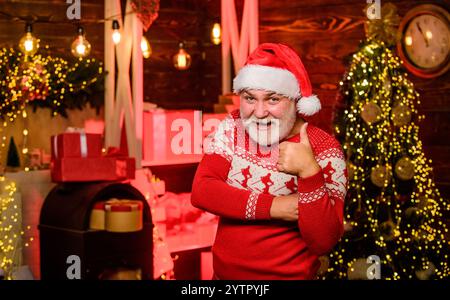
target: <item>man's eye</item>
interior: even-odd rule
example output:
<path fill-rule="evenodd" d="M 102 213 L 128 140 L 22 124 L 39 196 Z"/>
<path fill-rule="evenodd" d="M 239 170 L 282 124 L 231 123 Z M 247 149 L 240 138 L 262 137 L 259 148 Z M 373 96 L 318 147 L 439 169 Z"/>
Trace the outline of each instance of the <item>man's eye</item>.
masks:
<path fill-rule="evenodd" d="M 275 103 L 279 102 L 281 100 L 279 98 L 275 97 L 271 98 L 270 97 L 270 102 Z"/>
<path fill-rule="evenodd" d="M 255 99 L 253 97 L 249 96 L 245 96 L 245 99 L 248 101 L 252 101 Z"/>

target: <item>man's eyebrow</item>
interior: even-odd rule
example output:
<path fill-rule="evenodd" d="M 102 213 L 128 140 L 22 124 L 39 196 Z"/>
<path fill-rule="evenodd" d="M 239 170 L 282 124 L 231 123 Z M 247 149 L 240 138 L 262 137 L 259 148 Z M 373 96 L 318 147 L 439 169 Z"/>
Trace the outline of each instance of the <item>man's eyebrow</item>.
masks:
<path fill-rule="evenodd" d="M 244 90 L 243 93 L 244 93 L 254 98 L 255 98 L 255 95 L 254 95 L 248 91 L 246 90 Z"/>
<path fill-rule="evenodd" d="M 272 91 L 273 92 L 268 92 L 268 93 L 264 95 L 264 99 L 267 99 L 273 96 L 274 95 L 278 95 L 277 93 Z M 243 90 L 243 94 L 244 93 L 254 98 L 256 98 L 256 96 L 247 90 Z"/>
<path fill-rule="evenodd" d="M 267 98 L 271 97 L 272 96 L 278 94 L 275 92 L 268 92 L 267 95 L 266 93 L 264 97 Z"/>

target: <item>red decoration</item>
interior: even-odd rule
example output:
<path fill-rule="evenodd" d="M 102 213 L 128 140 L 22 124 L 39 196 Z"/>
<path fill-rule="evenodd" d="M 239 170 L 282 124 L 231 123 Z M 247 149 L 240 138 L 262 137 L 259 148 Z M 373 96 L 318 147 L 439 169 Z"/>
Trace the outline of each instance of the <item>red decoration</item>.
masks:
<path fill-rule="evenodd" d="M 108 150 L 106 155 L 102 157 L 73 157 L 53 158 L 51 164 L 51 174 L 53 182 L 77 182 L 100 181 L 117 181 L 135 178 L 135 159 L 123 155 L 118 148 L 111 147 Z"/>
<path fill-rule="evenodd" d="M 117 181 L 129 179 L 134 179 L 135 175 L 135 162 L 134 158 L 101 157 L 102 158 L 65 158 L 52 160 L 51 165 L 51 174 L 53 182 L 78 182 L 101 181 Z"/>
<path fill-rule="evenodd" d="M 158 0 L 132 0 L 131 5 L 134 11 L 137 12 L 137 16 L 141 21 L 143 25 L 144 29 L 144 31 L 147 31 L 151 25 L 158 16 L 158 13 L 160 5 L 160 1 Z"/>
<path fill-rule="evenodd" d="M 55 136 L 51 136 L 51 156 L 52 160 L 56 158 L 67 158 L 71 157 L 73 158 L 77 157 L 80 158 L 84 156 L 83 153 L 84 152 L 82 144 L 83 144 L 81 133 L 77 132 L 66 132 Z M 84 133 L 85 137 L 86 149 L 85 157 L 100 157 L 102 152 L 102 138 L 100 134 L 94 134 Z"/>

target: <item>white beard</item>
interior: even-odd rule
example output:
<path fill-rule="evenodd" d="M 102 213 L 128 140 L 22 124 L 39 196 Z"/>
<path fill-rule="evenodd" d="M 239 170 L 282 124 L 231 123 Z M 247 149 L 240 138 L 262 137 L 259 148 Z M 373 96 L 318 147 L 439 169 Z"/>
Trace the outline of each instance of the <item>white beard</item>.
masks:
<path fill-rule="evenodd" d="M 265 147 L 277 144 L 282 140 L 288 136 L 292 129 L 295 123 L 296 119 L 295 106 L 293 106 L 294 110 L 286 113 L 281 119 L 269 118 L 259 119 L 253 116 L 249 118 L 245 119 L 241 117 L 243 122 L 244 127 L 248 134 L 251 139 L 258 144 Z M 267 124 L 271 124 L 268 127 Z"/>

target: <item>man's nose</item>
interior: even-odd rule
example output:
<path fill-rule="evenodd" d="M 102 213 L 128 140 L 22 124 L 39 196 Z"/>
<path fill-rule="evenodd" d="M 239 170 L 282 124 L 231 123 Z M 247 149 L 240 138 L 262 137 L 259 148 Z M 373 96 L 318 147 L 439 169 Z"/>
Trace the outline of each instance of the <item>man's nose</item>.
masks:
<path fill-rule="evenodd" d="M 265 101 L 257 101 L 257 103 L 255 105 L 254 112 L 254 116 L 257 118 L 264 118 L 268 116 L 268 109 L 267 109 Z"/>

